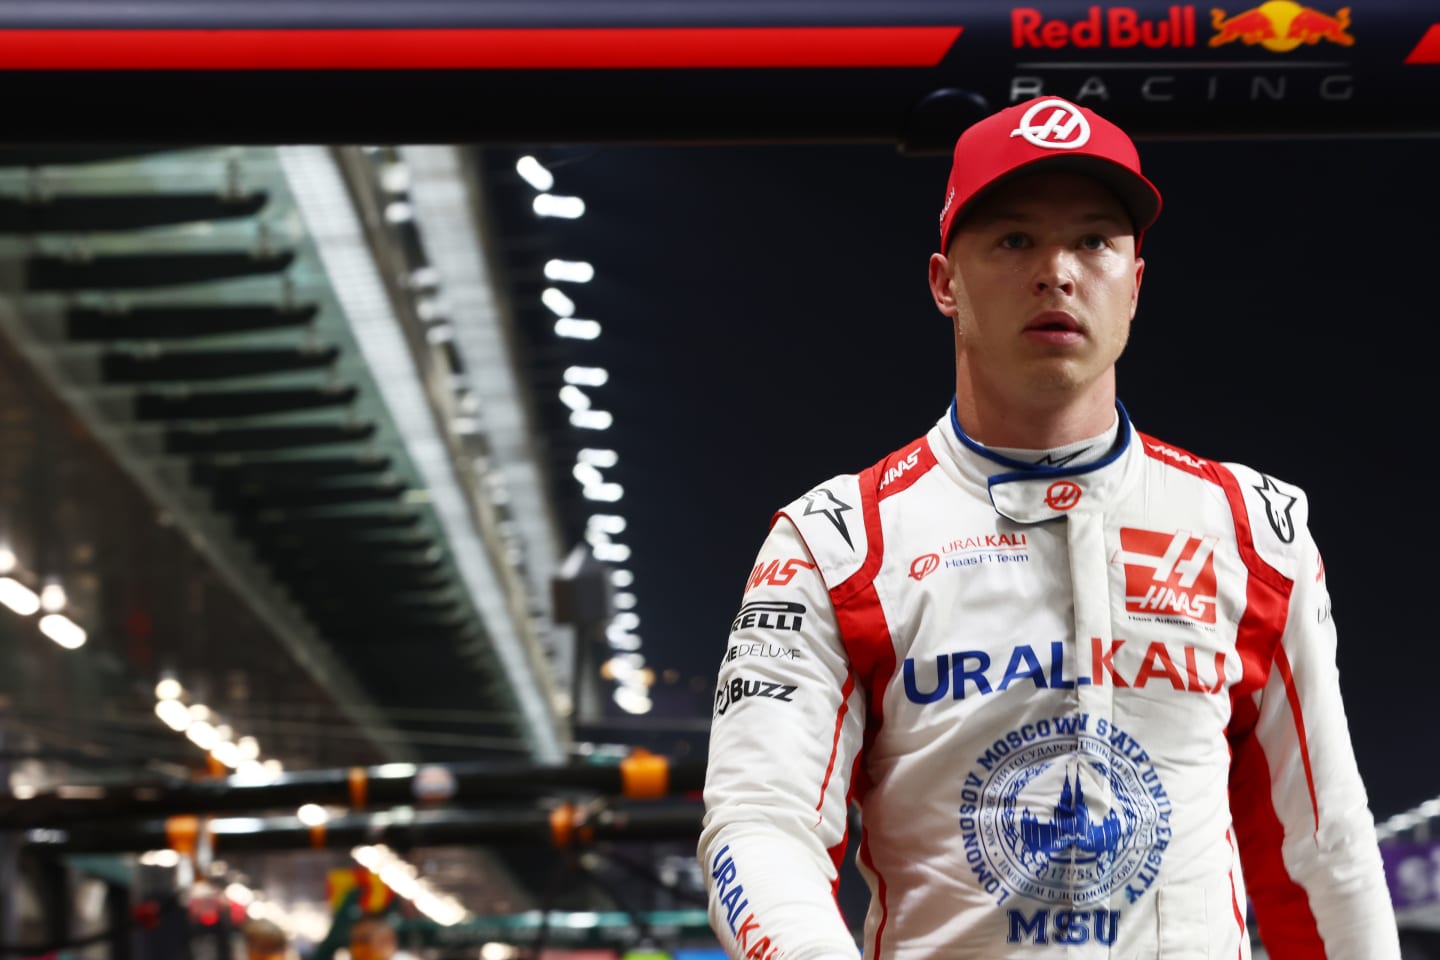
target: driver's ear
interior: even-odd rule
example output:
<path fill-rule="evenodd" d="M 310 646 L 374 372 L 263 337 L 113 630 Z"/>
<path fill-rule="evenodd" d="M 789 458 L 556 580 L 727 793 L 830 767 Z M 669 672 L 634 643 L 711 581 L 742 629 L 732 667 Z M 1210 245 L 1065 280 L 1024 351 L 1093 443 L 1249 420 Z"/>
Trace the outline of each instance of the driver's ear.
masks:
<path fill-rule="evenodd" d="M 956 305 L 954 293 L 951 284 L 951 265 L 947 258 L 939 253 L 933 253 L 930 257 L 928 265 L 928 281 L 933 300 L 941 313 L 952 318 L 956 315 Z"/>

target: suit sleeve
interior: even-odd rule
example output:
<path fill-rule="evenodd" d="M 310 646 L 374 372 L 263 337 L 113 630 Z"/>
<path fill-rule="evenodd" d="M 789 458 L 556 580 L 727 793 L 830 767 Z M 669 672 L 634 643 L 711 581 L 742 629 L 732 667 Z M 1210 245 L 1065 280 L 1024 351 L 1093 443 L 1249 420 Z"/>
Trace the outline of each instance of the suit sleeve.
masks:
<path fill-rule="evenodd" d="M 1267 522 L 1266 504 L 1250 504 L 1256 547 L 1262 557 L 1277 559 L 1289 596 L 1276 593 L 1275 607 L 1284 617 L 1283 633 L 1254 663 L 1264 680 L 1258 691 L 1236 703 L 1236 717 L 1242 728 L 1232 740 L 1231 795 L 1247 890 L 1254 906 L 1260 936 L 1272 956 L 1310 960 L 1400 960 L 1398 935 L 1368 800 L 1352 747 L 1336 663 L 1337 634 L 1320 555 L 1306 525 L 1304 493 L 1262 477 L 1250 490 L 1267 490 L 1275 522 Z M 1252 599 L 1262 591 L 1252 586 Z"/>
<path fill-rule="evenodd" d="M 697 856 L 708 888 L 711 925 L 731 958 L 856 958 L 859 951 L 835 900 L 839 864 L 846 847 L 849 782 L 863 733 L 864 705 L 844 652 L 826 584 L 802 538 L 787 519 L 778 519 L 761 549 L 733 623 L 719 669 L 704 795 L 706 812 Z"/>

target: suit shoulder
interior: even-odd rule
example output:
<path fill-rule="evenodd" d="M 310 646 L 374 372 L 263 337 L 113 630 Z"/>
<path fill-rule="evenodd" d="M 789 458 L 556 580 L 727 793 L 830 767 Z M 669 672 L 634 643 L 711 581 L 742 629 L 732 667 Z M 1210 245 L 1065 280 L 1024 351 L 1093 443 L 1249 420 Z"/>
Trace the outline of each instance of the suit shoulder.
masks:
<path fill-rule="evenodd" d="M 832 587 L 846 579 L 860 568 L 868 552 L 868 543 L 861 486 L 862 474 L 838 474 L 822 482 L 780 509 L 775 520 L 786 519 L 795 527 L 815 561 L 819 564 L 826 580 Z"/>
<path fill-rule="evenodd" d="M 1309 518 L 1309 503 L 1304 488 L 1243 463 L 1228 462 L 1223 465 L 1234 478 L 1243 500 L 1256 546 L 1265 555 L 1266 549 L 1289 552 L 1297 542 L 1303 541 Z"/>

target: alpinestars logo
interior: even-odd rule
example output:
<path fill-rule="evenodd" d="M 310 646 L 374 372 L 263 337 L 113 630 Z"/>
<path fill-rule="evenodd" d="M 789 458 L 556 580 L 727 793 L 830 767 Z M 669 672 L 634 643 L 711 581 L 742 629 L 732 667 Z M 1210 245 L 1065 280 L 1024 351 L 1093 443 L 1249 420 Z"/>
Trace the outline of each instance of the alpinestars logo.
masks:
<path fill-rule="evenodd" d="M 1264 498 L 1268 522 L 1279 540 L 1284 543 L 1292 543 L 1296 534 L 1291 516 L 1291 510 L 1299 497 L 1282 490 L 1269 475 L 1262 475 L 1262 484 L 1253 488 Z"/>
<path fill-rule="evenodd" d="M 1219 538 L 1194 536 L 1187 531 L 1165 533 L 1129 528 L 1120 528 L 1121 548 L 1113 558 L 1124 563 L 1126 582 L 1125 606 L 1128 613 L 1167 617 L 1178 617 L 1205 624 L 1215 624 L 1217 590 L 1213 551 Z"/>
<path fill-rule="evenodd" d="M 806 504 L 804 515 L 820 514 L 826 517 L 853 550 L 853 545 L 843 513 L 853 509 L 850 505 L 842 501 L 826 488 L 821 488 L 804 496 Z"/>
<path fill-rule="evenodd" d="M 1033 462 L 1038 466 L 1052 466 L 1057 467 L 1066 465 L 1089 450 L 1090 446 L 1087 445 L 1073 452 L 1059 456 L 1057 456 L 1053 453 L 1049 453 Z"/>

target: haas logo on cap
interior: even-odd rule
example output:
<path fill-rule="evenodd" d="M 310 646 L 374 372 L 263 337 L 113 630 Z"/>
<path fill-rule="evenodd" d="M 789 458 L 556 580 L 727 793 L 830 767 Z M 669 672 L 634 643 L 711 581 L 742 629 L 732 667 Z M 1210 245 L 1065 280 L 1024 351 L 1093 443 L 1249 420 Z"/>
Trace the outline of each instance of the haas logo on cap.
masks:
<path fill-rule="evenodd" d="M 944 204 L 940 212 L 939 219 L 942 223 L 952 204 L 955 196 L 955 189 L 952 185 L 948 191 Z"/>
<path fill-rule="evenodd" d="M 1047 99 L 1038 102 L 1029 107 L 1023 115 L 1019 125 L 1010 133 L 1011 137 L 1021 136 L 1035 146 L 1050 149 L 1073 149 L 1083 146 L 1090 139 L 1090 128 L 1087 120 L 1075 105 L 1060 99 Z"/>

